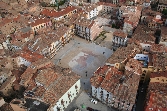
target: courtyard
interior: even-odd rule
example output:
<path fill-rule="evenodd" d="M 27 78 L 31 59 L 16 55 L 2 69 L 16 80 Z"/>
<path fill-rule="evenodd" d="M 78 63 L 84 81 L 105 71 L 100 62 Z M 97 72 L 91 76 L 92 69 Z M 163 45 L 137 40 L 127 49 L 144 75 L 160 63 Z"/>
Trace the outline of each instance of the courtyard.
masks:
<path fill-rule="evenodd" d="M 67 44 L 52 58 L 52 62 L 55 64 L 65 68 L 69 68 L 73 71 L 81 76 L 81 88 L 86 91 L 91 92 L 90 78 L 92 75 L 97 69 L 99 67 L 104 65 L 106 60 L 111 56 L 113 52 L 109 49 L 105 47 L 101 47 L 101 46 L 94 44 L 96 43 L 89 42 L 83 39 L 76 36 L 74 36 L 72 40 Z"/>

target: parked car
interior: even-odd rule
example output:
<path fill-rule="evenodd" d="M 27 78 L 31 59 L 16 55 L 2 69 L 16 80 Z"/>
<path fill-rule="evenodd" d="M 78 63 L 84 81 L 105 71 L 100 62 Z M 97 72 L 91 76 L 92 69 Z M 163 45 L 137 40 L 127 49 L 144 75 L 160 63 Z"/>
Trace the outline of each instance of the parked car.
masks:
<path fill-rule="evenodd" d="M 87 110 L 90 111 L 94 111 L 94 109 L 90 107 L 87 107 Z"/>
<path fill-rule="evenodd" d="M 95 104 L 97 104 L 97 100 L 93 99 L 91 99 L 91 102 Z"/>
<path fill-rule="evenodd" d="M 141 90 L 142 94 L 144 92 L 144 88 L 142 88 Z"/>

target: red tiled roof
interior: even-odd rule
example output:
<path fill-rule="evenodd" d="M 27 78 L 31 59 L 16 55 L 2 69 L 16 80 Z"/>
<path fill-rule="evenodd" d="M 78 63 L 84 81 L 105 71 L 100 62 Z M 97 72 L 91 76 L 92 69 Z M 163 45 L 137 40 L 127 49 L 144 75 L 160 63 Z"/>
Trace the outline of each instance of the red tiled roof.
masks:
<path fill-rule="evenodd" d="M 152 72 L 150 75 L 150 78 L 161 77 L 166 77 L 167 79 L 167 70 L 165 71 Z"/>
<path fill-rule="evenodd" d="M 49 22 L 50 20 L 45 18 L 41 18 L 36 20 L 30 24 L 32 28 L 33 27 L 36 26 L 40 24 Z"/>
<path fill-rule="evenodd" d="M 114 32 L 113 35 L 114 36 L 123 37 L 121 38 L 126 38 L 127 36 L 128 35 L 124 32 L 120 30 L 118 30 Z"/>
<path fill-rule="evenodd" d="M 22 51 L 18 53 L 20 57 L 24 58 L 25 59 L 30 62 L 34 62 L 38 60 L 39 59 L 43 58 L 45 57 L 35 52 L 31 52 L 31 51 L 27 49 L 23 49 Z"/>
<path fill-rule="evenodd" d="M 0 27 L 4 26 L 4 25 L 13 21 L 14 20 L 6 18 L 1 21 L 3 22 L 0 22 Z"/>
<path fill-rule="evenodd" d="M 127 61 L 126 67 L 130 67 L 128 69 L 130 68 L 131 69 L 138 74 L 142 74 L 142 63 L 137 60 L 132 58 L 133 59 L 129 59 L 128 63 Z"/>
<path fill-rule="evenodd" d="M 162 53 L 166 51 L 166 46 L 163 44 L 152 44 L 150 50 L 150 51 L 155 52 L 157 52 Z"/>
<path fill-rule="evenodd" d="M 96 21 L 92 21 L 90 25 L 89 24 L 88 28 L 91 28 L 95 22 Z"/>
<path fill-rule="evenodd" d="M 42 10 L 41 14 L 49 17 L 59 17 L 69 13 L 70 12 L 76 9 L 74 6 L 70 6 L 60 11 L 49 10 L 47 9 Z"/>
<path fill-rule="evenodd" d="M 153 57 L 152 60 L 154 68 L 165 70 L 165 66 L 167 66 L 167 58 L 166 54 L 160 54 L 162 53 L 158 54 L 153 54 L 152 57 Z"/>
<path fill-rule="evenodd" d="M 96 87 L 99 87 L 102 82 L 104 79 L 106 71 L 109 71 L 107 70 L 111 67 L 110 66 L 104 65 L 104 66 L 99 68 L 94 72 L 94 76 L 92 76 L 90 80 L 92 85 Z"/>
<path fill-rule="evenodd" d="M 167 101 L 166 103 L 167 98 L 165 96 L 158 92 L 151 92 L 149 98 L 148 102 L 147 100 L 147 105 L 144 111 L 151 111 L 149 110 L 156 111 L 167 111 Z"/>
<path fill-rule="evenodd" d="M 109 69 L 109 66 L 105 65 L 103 67 L 99 67 L 96 71 L 96 72 L 93 73 L 95 74 L 101 74 L 105 73 L 106 70 Z"/>

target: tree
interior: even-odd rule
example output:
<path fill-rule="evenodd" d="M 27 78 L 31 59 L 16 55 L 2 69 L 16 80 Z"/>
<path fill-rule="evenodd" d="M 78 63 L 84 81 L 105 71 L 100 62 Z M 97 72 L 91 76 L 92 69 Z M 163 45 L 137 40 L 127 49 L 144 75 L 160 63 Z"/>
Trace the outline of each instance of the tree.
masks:
<path fill-rule="evenodd" d="M 60 6 L 64 4 L 65 2 L 65 0 L 61 0 L 58 4 Z"/>
<path fill-rule="evenodd" d="M 39 4 L 43 7 L 46 7 L 48 5 L 44 2 L 42 2 Z"/>
<path fill-rule="evenodd" d="M 114 24 L 112 24 L 112 28 L 116 28 L 116 25 Z"/>
<path fill-rule="evenodd" d="M 167 9 L 164 9 L 162 12 L 162 14 L 167 15 Z"/>

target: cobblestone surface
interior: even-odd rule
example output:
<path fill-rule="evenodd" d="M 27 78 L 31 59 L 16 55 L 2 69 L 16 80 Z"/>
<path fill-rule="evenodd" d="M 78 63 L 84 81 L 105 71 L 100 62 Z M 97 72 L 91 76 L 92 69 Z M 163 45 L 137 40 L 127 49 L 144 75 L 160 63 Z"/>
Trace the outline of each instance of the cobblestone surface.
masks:
<path fill-rule="evenodd" d="M 113 51 L 105 47 L 102 47 L 93 43 L 87 41 L 83 39 L 78 37 L 74 37 L 74 40 L 72 40 L 61 49 L 58 53 L 52 60 L 55 64 L 65 68 L 70 68 L 75 72 L 81 76 L 81 88 L 84 90 L 91 91 L 90 80 L 90 78 L 94 72 L 95 70 L 96 72 L 97 68 L 104 65 L 106 60 L 111 56 L 112 52 Z"/>
<path fill-rule="evenodd" d="M 73 103 L 69 105 L 67 109 L 64 111 L 72 111 L 76 108 L 78 108 L 82 111 L 89 111 L 85 108 L 88 107 L 90 107 L 99 111 L 116 111 L 114 109 L 110 108 L 104 104 L 103 104 L 99 102 L 97 104 L 93 104 L 91 101 L 90 103 L 91 97 L 88 96 L 86 92 L 82 91 L 78 97 L 73 101 Z M 87 107 L 83 108 L 82 107 L 83 103 L 85 107 L 86 106 Z"/>

